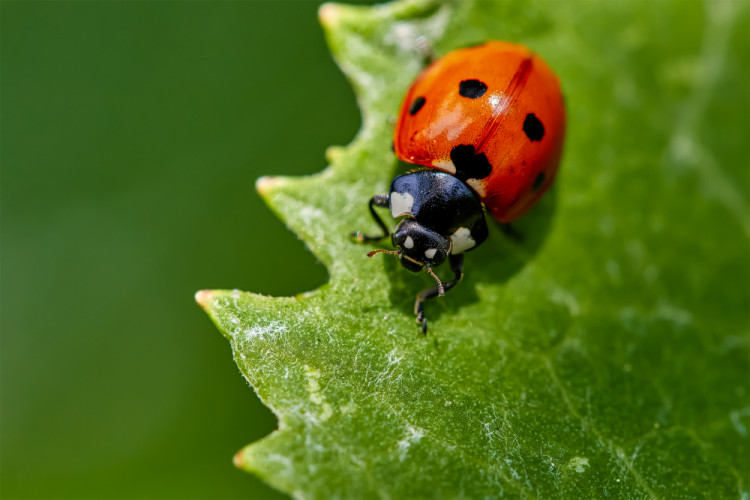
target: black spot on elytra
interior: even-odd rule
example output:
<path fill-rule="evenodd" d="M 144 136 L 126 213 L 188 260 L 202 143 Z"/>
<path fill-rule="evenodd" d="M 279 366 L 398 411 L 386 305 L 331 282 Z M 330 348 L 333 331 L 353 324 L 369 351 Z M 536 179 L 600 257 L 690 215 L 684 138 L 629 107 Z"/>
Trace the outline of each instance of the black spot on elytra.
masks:
<path fill-rule="evenodd" d="M 532 190 L 536 191 L 537 190 L 542 186 L 545 180 L 546 176 L 544 172 L 540 172 L 535 179 L 532 188 Z"/>
<path fill-rule="evenodd" d="M 409 114 L 413 116 L 414 115 L 423 107 L 426 101 L 426 99 L 422 96 L 418 96 L 420 97 L 415 98 L 411 105 L 409 110 Z"/>
<path fill-rule="evenodd" d="M 540 141 L 543 137 L 545 132 L 544 127 L 540 120 L 532 113 L 531 113 L 526 116 L 523 126 L 523 129 L 528 138 L 532 141 Z"/>
<path fill-rule="evenodd" d="M 459 94 L 464 97 L 472 99 L 476 99 L 483 96 L 487 90 L 487 86 L 482 82 L 478 80 L 465 80 L 459 83 Z"/>
<path fill-rule="evenodd" d="M 462 180 L 473 179 L 481 179 L 487 177 L 492 171 L 492 167 L 484 153 L 475 154 L 475 149 L 473 145 L 459 145 L 452 148 L 450 155 L 451 160 L 456 168 L 456 177 Z"/>

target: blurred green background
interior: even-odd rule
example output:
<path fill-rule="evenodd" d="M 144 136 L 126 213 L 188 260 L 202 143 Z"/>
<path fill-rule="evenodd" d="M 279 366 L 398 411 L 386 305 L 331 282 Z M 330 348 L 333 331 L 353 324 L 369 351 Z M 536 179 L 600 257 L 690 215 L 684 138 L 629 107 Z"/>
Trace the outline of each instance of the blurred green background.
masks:
<path fill-rule="evenodd" d="M 198 289 L 237 288 L 268 294 L 292 295 L 324 284 L 327 272 L 267 208 L 253 190 L 258 176 L 311 174 L 325 167 L 325 147 L 350 142 L 361 123 L 352 91 L 330 57 L 316 18 L 319 2 L 175 2 L 3 1 L 2 7 L 2 158 L 2 498 L 260 498 L 281 496 L 255 478 L 234 468 L 230 459 L 239 448 L 273 431 L 277 421 L 248 387 L 232 360 L 230 347 L 192 298 Z"/>

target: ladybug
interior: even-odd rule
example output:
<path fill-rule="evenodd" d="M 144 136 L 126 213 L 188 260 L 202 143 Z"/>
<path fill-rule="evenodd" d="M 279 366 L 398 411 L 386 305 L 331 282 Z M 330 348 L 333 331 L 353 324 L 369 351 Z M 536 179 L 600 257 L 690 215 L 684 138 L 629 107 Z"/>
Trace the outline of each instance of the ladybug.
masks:
<path fill-rule="evenodd" d="M 399 160 L 429 168 L 398 176 L 392 181 L 389 193 L 373 196 L 368 205 L 373 218 L 383 231 L 382 235 L 368 236 L 358 232 L 353 235 L 360 242 L 380 240 L 389 236 L 397 250 L 375 250 L 367 254 L 385 253 L 397 256 L 404 268 L 414 272 L 427 270 L 438 284 L 419 293 L 415 305 L 416 319 L 426 334 L 427 326 L 423 304 L 426 299 L 443 295 L 463 278 L 463 255 L 481 244 L 488 236 L 485 210 L 501 223 L 509 223 L 527 212 L 551 185 L 558 169 L 565 131 L 565 110 L 559 80 L 542 58 L 523 45 L 492 40 L 479 46 L 453 51 L 429 65 L 414 81 L 403 100 L 395 127 L 393 149 Z M 403 218 L 392 234 L 375 211 L 375 207 L 387 207 L 395 219 Z M 447 259 L 455 278 L 444 285 L 432 269 Z"/>

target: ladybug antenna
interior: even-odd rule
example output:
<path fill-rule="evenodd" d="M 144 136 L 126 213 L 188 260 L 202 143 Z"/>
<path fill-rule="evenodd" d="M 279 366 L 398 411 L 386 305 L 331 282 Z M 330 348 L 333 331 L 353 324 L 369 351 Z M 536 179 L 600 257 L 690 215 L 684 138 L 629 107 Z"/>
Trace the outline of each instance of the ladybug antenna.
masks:
<path fill-rule="evenodd" d="M 382 249 L 378 249 L 367 253 L 367 256 L 370 257 L 378 253 L 384 253 L 398 256 L 400 252 L 396 251 L 391 251 Z"/>
<path fill-rule="evenodd" d="M 438 296 L 443 296 L 445 293 L 443 285 L 441 281 L 438 277 L 432 270 L 430 265 L 429 264 L 425 264 L 426 269 L 428 273 L 432 275 L 432 276 L 436 281 L 438 285 Z"/>

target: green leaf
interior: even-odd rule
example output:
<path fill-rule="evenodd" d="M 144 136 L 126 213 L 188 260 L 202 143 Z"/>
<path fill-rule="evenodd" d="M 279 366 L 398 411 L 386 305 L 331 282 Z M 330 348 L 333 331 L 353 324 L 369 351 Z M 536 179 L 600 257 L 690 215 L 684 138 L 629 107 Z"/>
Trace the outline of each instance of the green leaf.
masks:
<path fill-rule="evenodd" d="M 236 464 L 298 497 L 624 497 L 629 498 L 748 497 L 750 419 L 748 190 L 750 170 L 748 2 L 505 2 L 413 0 L 372 7 L 323 6 L 320 14 L 334 57 L 352 83 L 362 109 L 363 127 L 351 146 L 328 150 L 330 168 L 312 178 L 261 178 L 257 187 L 268 203 L 329 269 L 331 282 L 317 290 L 291 298 L 272 298 L 239 291 L 203 291 L 196 297 L 229 340 L 241 372 L 279 419 L 279 430 L 237 453 Z M 523 42 L 542 55 L 560 76 L 567 99 L 569 131 L 560 175 L 552 192 L 518 223 L 522 243 L 507 238 L 493 225 L 490 240 L 467 256 L 465 280 L 451 293 L 426 305 L 432 324 L 427 338 L 420 335 L 411 309 L 415 292 L 431 284 L 429 276 L 406 273 L 393 258 L 364 258 L 371 246 L 355 245 L 348 237 L 353 230 L 376 231 L 365 204 L 373 194 L 385 192 L 393 175 L 403 171 L 390 152 L 393 116 L 408 85 L 423 66 L 413 40 L 424 35 L 438 54 L 493 38 Z"/>

